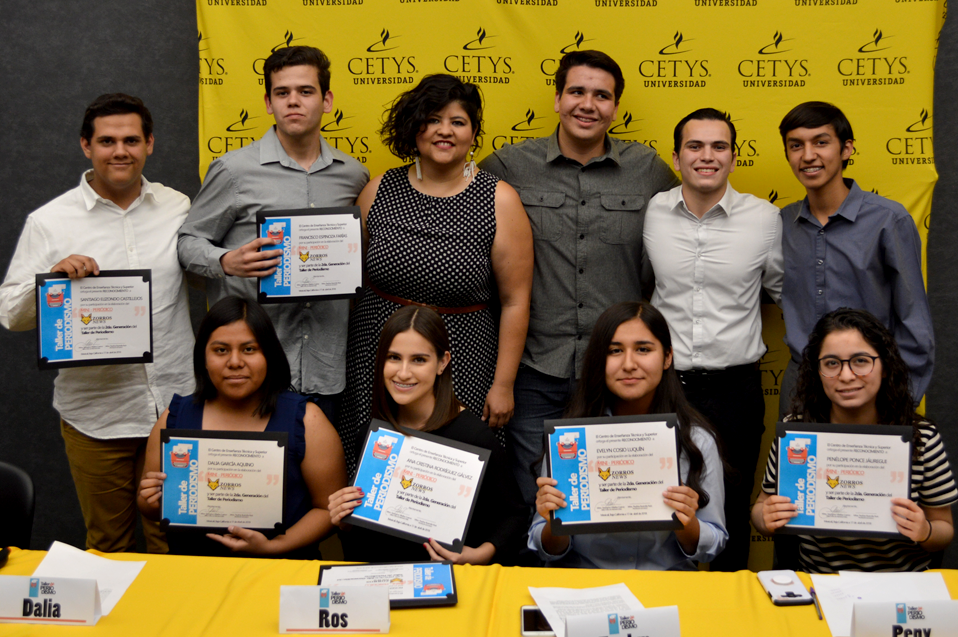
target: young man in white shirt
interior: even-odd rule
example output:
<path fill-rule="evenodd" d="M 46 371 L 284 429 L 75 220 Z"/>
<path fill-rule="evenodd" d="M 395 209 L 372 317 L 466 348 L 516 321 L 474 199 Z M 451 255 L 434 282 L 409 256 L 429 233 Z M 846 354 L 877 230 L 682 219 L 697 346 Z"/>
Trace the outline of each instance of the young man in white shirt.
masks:
<path fill-rule="evenodd" d="M 106 552 L 135 550 L 136 497 L 148 434 L 174 394 L 192 393 L 192 335 L 184 277 L 176 253 L 177 231 L 189 212 L 189 198 L 158 183 L 151 183 L 142 176 L 145 160 L 153 152 L 152 117 L 140 99 L 119 93 L 100 96 L 87 108 L 81 129 L 80 146 L 93 165 L 81 178 L 79 186 L 54 199 L 29 215 L 0 291 L 0 324 L 11 330 L 28 330 L 36 327 L 35 274 L 56 271 L 75 279 L 99 274 L 101 270 L 151 269 L 152 291 L 154 362 L 145 364 L 88 366 L 61 369 L 56 379 L 53 404 L 61 416 L 61 431 L 87 530 L 87 547 Z M 166 552 L 166 542 L 156 523 L 143 518 L 148 551 Z"/>
<path fill-rule="evenodd" d="M 779 208 L 751 195 L 738 193 L 727 183 L 736 161 L 734 125 L 723 112 L 704 107 L 683 118 L 674 130 L 673 166 L 682 175 L 683 185 L 654 196 L 647 209 L 643 236 L 645 248 L 655 281 L 652 302 L 668 320 L 672 334 L 674 362 L 690 402 L 710 420 L 721 436 L 726 460 L 739 473 L 725 478 L 725 510 L 729 539 L 723 552 L 711 564 L 712 570 L 739 570 L 747 568 L 750 535 L 749 508 L 764 419 L 764 401 L 758 362 L 767 349 L 762 339 L 761 294 L 763 287 L 776 302 L 780 301 L 783 273 Z"/>

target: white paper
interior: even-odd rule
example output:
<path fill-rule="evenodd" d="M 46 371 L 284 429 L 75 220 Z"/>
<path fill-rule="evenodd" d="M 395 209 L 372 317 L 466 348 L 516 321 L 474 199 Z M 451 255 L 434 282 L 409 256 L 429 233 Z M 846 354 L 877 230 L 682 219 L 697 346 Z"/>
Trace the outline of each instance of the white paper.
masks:
<path fill-rule="evenodd" d="M 679 615 L 677 605 L 668 607 L 652 608 L 624 613 L 600 613 L 588 615 L 575 615 L 567 617 L 566 626 L 568 637 L 608 637 L 629 635 L 631 631 L 641 631 L 642 635 L 649 637 L 680 637 Z"/>
<path fill-rule="evenodd" d="M 895 602 L 886 602 L 874 603 L 862 602 L 855 604 L 851 631 L 854 637 L 887 637 L 891 635 L 913 636 L 958 637 L 958 601 L 910 601 L 903 598 Z M 907 596 L 909 592 L 902 592 Z"/>
<path fill-rule="evenodd" d="M 912 600 L 950 600 L 951 598 L 946 585 L 940 573 L 867 573 L 842 571 L 839 575 L 811 575 L 812 583 L 833 637 L 850 637 L 853 607 L 855 602 L 891 602 L 902 601 L 903 592 L 907 591 L 907 599 Z"/>
<path fill-rule="evenodd" d="M 565 637 L 565 621 L 567 616 L 586 615 L 601 613 L 621 613 L 645 608 L 624 583 L 609 586 L 583 589 L 555 588 L 541 588 L 529 587 L 529 591 L 557 637 Z"/>
<path fill-rule="evenodd" d="M 61 577 L 83 579 L 93 579 L 97 581 L 102 607 L 102 616 L 108 616 L 145 565 L 145 561 L 132 562 L 112 560 L 89 553 L 60 542 L 54 542 L 45 556 L 32 575 L 36 577 Z"/>

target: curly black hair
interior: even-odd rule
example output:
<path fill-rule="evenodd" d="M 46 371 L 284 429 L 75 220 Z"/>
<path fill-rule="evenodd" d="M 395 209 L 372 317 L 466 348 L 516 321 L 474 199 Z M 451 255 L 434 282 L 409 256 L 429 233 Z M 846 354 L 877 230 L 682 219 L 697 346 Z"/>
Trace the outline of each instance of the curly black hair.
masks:
<path fill-rule="evenodd" d="M 474 84 L 463 82 L 454 76 L 445 74 L 426 75 L 416 87 L 399 95 L 394 101 L 385 115 L 385 120 L 379 132 L 383 143 L 395 156 L 405 161 L 412 159 L 418 154 L 416 138 L 430 117 L 451 103 L 456 102 L 461 105 L 469 117 L 475 137 L 473 150 L 477 150 L 481 146 L 482 126 L 482 97 L 479 87 Z"/>
<path fill-rule="evenodd" d="M 805 422 L 829 423 L 832 403 L 825 393 L 819 370 L 819 359 L 823 341 L 829 334 L 839 331 L 856 330 L 879 355 L 882 366 L 883 378 L 876 400 L 879 424 L 908 426 L 914 429 L 915 454 L 919 454 L 921 441 L 917 424 L 927 420 L 915 412 L 916 404 L 910 392 L 908 368 L 901 356 L 898 347 L 890 330 L 869 312 L 860 309 L 840 308 L 825 315 L 818 321 L 809 337 L 799 369 L 796 390 L 790 406 L 790 411 L 793 416 Z"/>

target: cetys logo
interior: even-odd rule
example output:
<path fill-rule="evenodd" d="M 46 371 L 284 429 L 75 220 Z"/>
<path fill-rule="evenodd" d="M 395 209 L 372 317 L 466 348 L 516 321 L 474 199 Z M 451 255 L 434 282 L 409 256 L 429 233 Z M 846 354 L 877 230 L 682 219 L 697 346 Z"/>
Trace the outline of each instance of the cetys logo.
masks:
<path fill-rule="evenodd" d="M 782 32 L 776 30 L 771 38 L 763 43 L 757 50 L 755 56 L 743 59 L 738 62 L 736 69 L 740 77 L 744 88 L 803 88 L 806 83 L 805 79 L 809 74 L 809 61 L 796 54 L 792 38 L 786 38 Z"/>
<path fill-rule="evenodd" d="M 893 41 L 894 37 L 879 28 L 875 28 L 870 37 L 863 38 L 864 42 L 855 48 L 851 56 L 840 59 L 836 65 L 842 86 L 883 86 L 904 84 L 907 76 L 910 72 L 906 55 L 901 55 L 900 47 Z"/>
<path fill-rule="evenodd" d="M 379 33 L 379 37 L 364 47 L 360 55 L 349 59 L 347 63 L 347 71 L 352 77 L 354 85 L 410 84 L 414 82 L 413 75 L 419 72 L 416 66 L 415 56 L 405 54 L 401 36 L 391 32 L 388 28 L 382 28 Z"/>
<path fill-rule="evenodd" d="M 574 51 L 591 49 L 593 45 L 582 45 L 595 40 L 587 37 L 583 31 L 576 31 L 574 37 L 559 49 L 557 57 L 549 57 L 540 61 L 539 67 L 540 71 L 545 77 L 545 84 L 548 86 L 555 86 L 555 80 L 554 76 L 559 64 L 559 60 L 566 54 Z"/>
<path fill-rule="evenodd" d="M 262 124 L 255 121 L 262 118 L 259 116 L 252 116 L 247 109 L 241 107 L 234 121 L 227 125 L 219 135 L 213 135 L 207 138 L 207 149 L 214 157 L 218 157 L 230 151 L 244 147 L 257 139 L 253 132 Z"/>
<path fill-rule="evenodd" d="M 729 111 L 727 115 L 731 121 L 735 124 L 737 133 L 735 143 L 736 163 L 736 167 L 753 167 L 759 154 L 758 149 L 758 140 L 747 136 L 746 131 L 739 120 L 734 119 Z"/>
<path fill-rule="evenodd" d="M 228 75 L 225 57 L 216 57 L 208 55 L 209 47 L 209 38 L 203 36 L 202 32 L 198 31 L 197 42 L 198 40 L 199 66 L 199 85 L 223 85 L 224 81 L 224 76 Z"/>
<path fill-rule="evenodd" d="M 676 31 L 670 43 L 657 49 L 657 57 L 641 60 L 638 66 L 639 73 L 643 78 L 643 87 L 648 88 L 705 88 L 710 75 L 708 59 L 696 58 L 693 54 L 694 50 L 689 43 L 693 40 L 680 31 Z"/>
<path fill-rule="evenodd" d="M 446 72 L 454 75 L 464 82 L 483 83 L 508 84 L 510 80 L 510 75 L 514 74 L 511 57 L 501 53 L 498 49 L 497 36 L 488 32 L 481 25 L 475 32 L 474 36 L 468 38 L 458 51 L 443 56 L 443 67 Z"/>
<path fill-rule="evenodd" d="M 356 117 L 348 114 L 344 110 L 337 108 L 334 112 L 331 120 L 322 125 L 321 129 L 324 139 L 332 146 L 351 155 L 362 163 L 367 163 L 372 151 L 369 142 L 369 136 L 348 132 L 354 130 L 353 122 L 349 121 Z"/>
<path fill-rule="evenodd" d="M 608 133 L 622 140 L 642 143 L 657 151 L 658 139 L 649 138 L 643 131 L 641 124 L 644 120 L 633 116 L 630 111 L 625 111 L 620 122 L 610 127 Z"/>
<path fill-rule="evenodd" d="M 532 108 L 527 108 L 523 117 L 513 124 L 505 134 L 495 135 L 492 139 L 492 144 L 493 150 L 497 150 L 508 144 L 514 144 L 528 139 L 532 139 L 542 135 L 536 132 L 546 128 L 546 117 L 542 115 L 538 115 Z"/>
<path fill-rule="evenodd" d="M 901 133 L 886 140 L 885 149 L 890 158 L 892 165 L 901 166 L 907 166 L 923 164 L 934 164 L 932 129 L 932 117 L 928 109 L 922 109 L 917 117 L 912 116 L 913 121 L 906 119 L 907 124 L 901 126 Z"/>

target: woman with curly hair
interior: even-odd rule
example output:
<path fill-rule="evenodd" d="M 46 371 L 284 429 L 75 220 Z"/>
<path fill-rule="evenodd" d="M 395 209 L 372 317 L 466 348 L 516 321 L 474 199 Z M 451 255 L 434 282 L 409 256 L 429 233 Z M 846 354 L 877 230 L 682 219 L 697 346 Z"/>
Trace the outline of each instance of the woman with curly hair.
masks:
<path fill-rule="evenodd" d="M 352 472 L 357 448 L 369 421 L 376 347 L 383 324 L 399 306 L 426 305 L 442 315 L 451 337 L 454 391 L 467 407 L 493 427 L 505 426 L 513 413 L 513 384 L 522 354 L 528 323 L 532 275 L 532 238 L 530 224 L 515 190 L 489 173 L 477 169 L 472 158 L 482 131 L 482 102 L 478 87 L 448 75 L 429 75 L 411 90 L 398 96 L 387 113 L 381 133 L 384 143 L 399 158 L 410 163 L 390 170 L 371 181 L 358 197 L 366 243 L 366 289 L 351 319 L 347 358 L 347 383 L 339 428 Z"/>
<path fill-rule="evenodd" d="M 799 536 L 799 563 L 802 571 L 831 574 L 840 570 L 880 571 L 920 571 L 928 568 L 932 552 L 943 550 L 952 540 L 954 532 L 950 505 L 958 499 L 958 493 L 944 447 L 934 424 L 917 414 L 909 389 L 909 373 L 890 331 L 872 315 L 865 311 L 842 308 L 822 317 L 816 325 L 805 348 L 795 395 L 786 420 L 823 423 L 899 425 L 911 427 L 913 431 L 912 477 L 909 498 L 891 498 L 890 513 L 904 539 Z M 787 497 L 775 495 L 777 470 L 778 444 L 777 438 L 770 451 L 761 493 L 752 511 L 752 522 L 765 536 L 771 535 L 797 515 L 797 507 Z"/>

